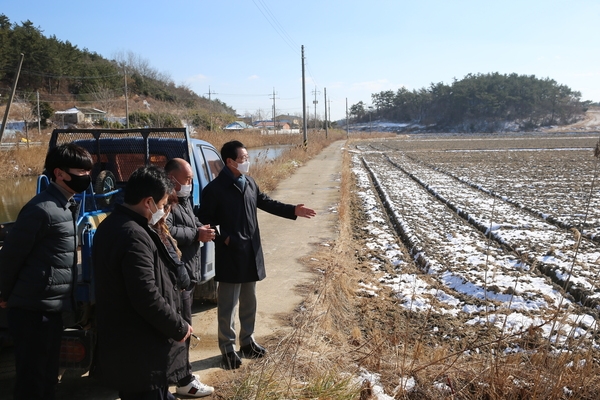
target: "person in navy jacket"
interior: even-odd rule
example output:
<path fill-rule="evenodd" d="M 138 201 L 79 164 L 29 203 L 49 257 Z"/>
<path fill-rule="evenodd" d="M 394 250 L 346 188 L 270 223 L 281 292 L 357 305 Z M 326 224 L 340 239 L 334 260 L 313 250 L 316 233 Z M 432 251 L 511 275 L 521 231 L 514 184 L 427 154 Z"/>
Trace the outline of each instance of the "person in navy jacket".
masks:
<path fill-rule="evenodd" d="M 207 185 L 202 192 L 199 219 L 204 223 L 217 228 L 220 233 L 215 239 L 215 279 L 218 283 L 217 295 L 218 329 L 218 338 L 223 367 L 227 369 L 237 369 L 241 364 L 241 360 L 236 351 L 235 311 L 239 304 L 240 334 L 240 350 L 243 356 L 250 358 L 260 358 L 266 354 L 266 349 L 254 341 L 256 309 L 256 282 L 264 279 L 266 275 L 257 216 L 257 209 L 285 218 L 294 220 L 298 217 L 310 218 L 316 215 L 315 211 L 300 204 L 296 205 L 286 204 L 273 199 L 261 191 L 253 178 L 247 175 L 249 166 L 248 152 L 240 141 L 229 141 L 222 146 L 221 153 L 225 166 L 216 178 Z"/>

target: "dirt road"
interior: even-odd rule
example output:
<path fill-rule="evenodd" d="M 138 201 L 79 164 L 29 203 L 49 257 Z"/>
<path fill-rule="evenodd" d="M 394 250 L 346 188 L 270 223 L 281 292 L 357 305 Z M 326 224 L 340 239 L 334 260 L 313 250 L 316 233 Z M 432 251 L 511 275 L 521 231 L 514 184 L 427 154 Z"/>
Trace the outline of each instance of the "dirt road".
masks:
<path fill-rule="evenodd" d="M 577 132 L 596 131 L 600 129 L 600 107 L 595 106 L 591 106 L 586 112 L 582 120 L 570 125 L 562 126 L 557 126 L 545 129 L 544 131 L 549 132 Z"/>
<path fill-rule="evenodd" d="M 299 259 L 310 254 L 315 246 L 335 239 L 337 216 L 343 141 L 334 143 L 305 165 L 299 168 L 293 176 L 280 183 L 276 191 L 269 194 L 275 199 L 292 204 L 302 203 L 318 212 L 314 219 L 299 218 L 295 221 L 279 218 L 263 212 L 258 213 L 268 278 L 257 284 L 258 302 L 258 311 L 255 338 L 261 344 L 269 338 L 286 329 L 282 318 L 291 312 L 303 299 L 295 288 L 312 280 L 312 275 L 302 266 Z M 193 322 L 195 333 L 202 338 L 199 345 L 190 352 L 194 373 L 198 374 L 203 382 L 210 384 L 215 381 L 214 373 L 220 371 L 220 353 L 217 342 L 216 306 L 211 304 L 195 304 Z M 114 400 L 119 398 L 115 392 L 99 386 L 94 380 L 80 376 L 73 371 L 67 371 L 58 389 L 57 396 L 59 400 L 75 399 L 88 400 Z M 10 399 L 14 376 L 12 355 L 9 349 L 4 349 L 0 354 L 0 400 Z M 245 364 L 252 362 L 244 359 Z M 217 398 L 217 393 L 211 398 Z"/>

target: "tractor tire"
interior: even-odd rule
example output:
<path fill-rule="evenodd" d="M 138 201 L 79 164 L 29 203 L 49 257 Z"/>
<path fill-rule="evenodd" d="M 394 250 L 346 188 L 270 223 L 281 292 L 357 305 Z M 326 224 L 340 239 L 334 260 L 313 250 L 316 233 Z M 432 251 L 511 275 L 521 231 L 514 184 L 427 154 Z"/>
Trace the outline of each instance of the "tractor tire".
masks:
<path fill-rule="evenodd" d="M 94 186 L 94 190 L 95 194 L 103 194 L 107 193 L 116 189 L 116 179 L 113 173 L 107 170 L 102 170 L 98 175 L 95 182 Z M 102 197 L 96 198 L 97 205 L 101 207 L 106 207 L 111 205 L 114 199 L 114 196 L 108 196 L 106 197 Z"/>

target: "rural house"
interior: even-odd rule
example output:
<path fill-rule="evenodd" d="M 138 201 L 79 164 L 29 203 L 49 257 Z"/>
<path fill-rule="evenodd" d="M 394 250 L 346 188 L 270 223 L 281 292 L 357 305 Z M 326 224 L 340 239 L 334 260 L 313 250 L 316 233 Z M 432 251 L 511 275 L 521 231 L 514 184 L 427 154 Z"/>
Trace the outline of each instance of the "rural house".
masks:
<path fill-rule="evenodd" d="M 259 121 L 255 122 L 255 127 L 263 129 L 272 130 L 274 129 L 274 122 L 270 120 L 271 121 Z M 286 130 L 291 128 L 290 127 L 289 123 L 281 121 L 277 121 L 277 130 L 282 129 Z"/>
<path fill-rule="evenodd" d="M 253 127 L 249 125 L 242 121 L 236 121 L 229 124 L 222 129 L 227 130 L 235 130 L 252 129 Z"/>
<path fill-rule="evenodd" d="M 94 122 L 105 118 L 106 112 L 98 109 L 92 108 L 84 108 L 75 107 L 62 111 L 56 111 L 55 114 L 54 122 L 64 125 L 74 124 L 89 123 L 94 123 Z"/>

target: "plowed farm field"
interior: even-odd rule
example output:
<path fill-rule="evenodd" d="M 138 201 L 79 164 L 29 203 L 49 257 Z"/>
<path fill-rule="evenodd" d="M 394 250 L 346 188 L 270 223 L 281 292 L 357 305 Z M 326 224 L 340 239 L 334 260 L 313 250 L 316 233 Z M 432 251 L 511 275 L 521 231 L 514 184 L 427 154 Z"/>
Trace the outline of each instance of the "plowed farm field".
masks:
<path fill-rule="evenodd" d="M 547 344 L 556 352 L 598 347 L 597 323 L 600 306 L 600 197 L 598 179 L 598 158 L 594 155 L 599 136 L 593 134 L 552 136 L 531 134 L 518 136 L 450 136 L 418 135 L 358 142 L 350 146 L 352 165 L 364 220 L 359 225 L 371 268 L 377 277 L 377 283 L 363 283 L 361 290 L 363 296 L 378 296 L 383 287 L 391 289 L 402 310 L 431 319 L 426 328 L 432 336 L 449 337 L 453 335 L 444 327 L 453 326 L 452 332 L 492 329 L 496 337 L 503 337 L 502 344 L 504 352 L 521 352 L 530 346 L 532 340 Z"/>

